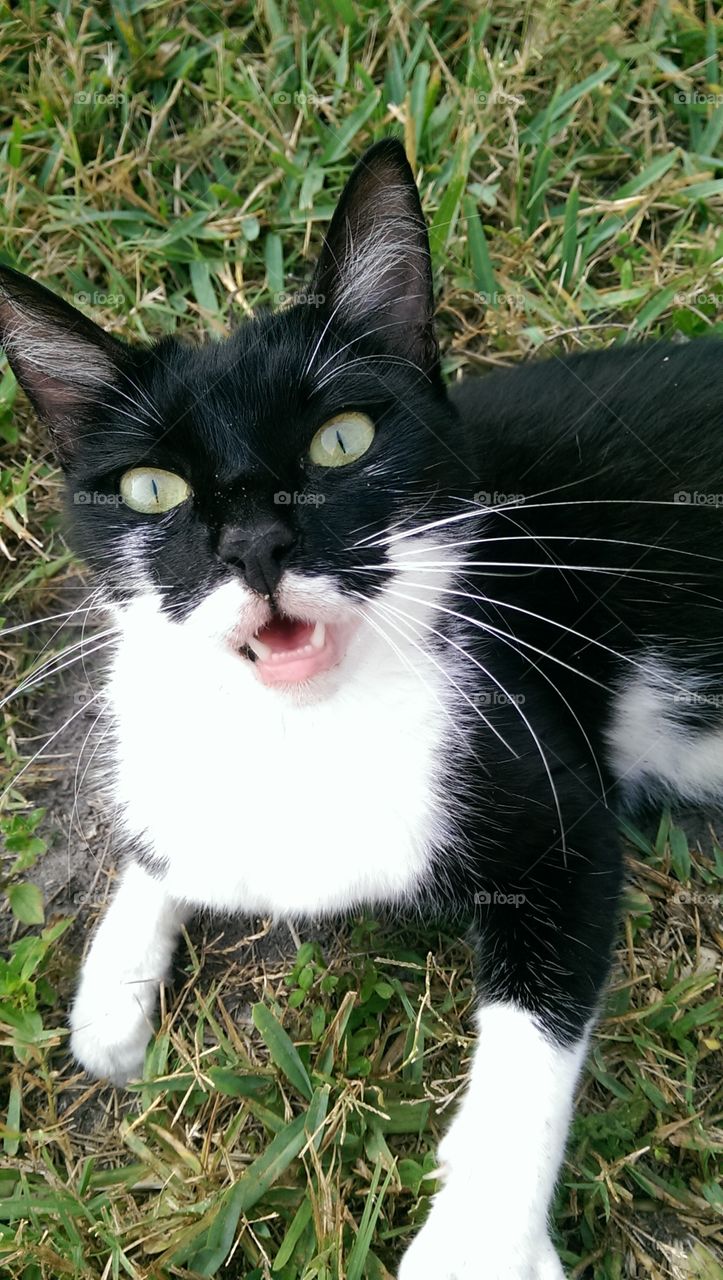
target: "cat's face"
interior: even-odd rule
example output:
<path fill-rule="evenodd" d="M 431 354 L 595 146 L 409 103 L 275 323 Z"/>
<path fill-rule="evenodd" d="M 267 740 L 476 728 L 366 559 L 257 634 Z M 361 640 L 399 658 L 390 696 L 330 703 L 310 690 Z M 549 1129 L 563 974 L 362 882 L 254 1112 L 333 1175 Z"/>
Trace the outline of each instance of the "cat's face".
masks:
<path fill-rule="evenodd" d="M 263 683 L 290 687 L 311 681 L 342 662 L 353 633 L 368 621 L 363 608 L 421 552 L 416 538 L 390 541 L 390 533 L 427 525 L 448 512 L 456 462 L 448 437 L 452 413 L 440 382 L 432 323 L 432 286 L 427 238 L 417 193 L 401 147 L 384 142 L 360 161 L 341 199 L 310 289 L 301 303 L 243 324 L 225 341 L 194 348 L 170 338 L 147 350 L 121 344 L 31 281 L 11 271 L 0 271 L 0 334 L 16 374 L 52 429 L 65 470 L 73 540 L 119 613 L 148 601 L 177 625 L 197 628 L 238 653 Z"/>

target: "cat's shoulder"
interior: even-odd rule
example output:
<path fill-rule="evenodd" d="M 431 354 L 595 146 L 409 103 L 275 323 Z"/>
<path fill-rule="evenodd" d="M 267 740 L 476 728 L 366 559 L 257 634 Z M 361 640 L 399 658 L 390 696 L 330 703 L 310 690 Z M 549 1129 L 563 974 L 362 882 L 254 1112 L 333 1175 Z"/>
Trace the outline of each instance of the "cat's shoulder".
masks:
<path fill-rule="evenodd" d="M 717 337 L 703 337 L 689 341 L 630 341 L 603 348 L 550 356 L 540 356 L 481 375 L 466 376 L 447 387 L 449 399 L 462 418 L 508 422 L 513 415 L 542 414 L 548 407 L 558 412 L 582 399 L 588 404 L 590 393 L 600 402 L 616 404 L 624 400 L 633 405 L 640 401 L 665 403 L 714 394 L 723 395 L 723 340 Z"/>

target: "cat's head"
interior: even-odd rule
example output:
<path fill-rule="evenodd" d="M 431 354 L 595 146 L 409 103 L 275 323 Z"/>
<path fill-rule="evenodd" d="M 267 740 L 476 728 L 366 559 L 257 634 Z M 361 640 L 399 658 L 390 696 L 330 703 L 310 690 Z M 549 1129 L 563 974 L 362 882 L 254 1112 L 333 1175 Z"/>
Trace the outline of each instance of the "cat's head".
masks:
<path fill-rule="evenodd" d="M 20 383 L 50 429 L 65 473 L 73 543 L 97 575 L 103 593 L 122 613 L 142 597 L 179 625 L 201 626 L 249 660 L 264 683 L 297 685 L 337 665 L 372 603 L 423 547 L 417 538 L 404 536 L 449 514 L 459 466 L 452 438 L 454 416 L 441 383 L 433 324 L 433 292 L 428 238 L 414 179 L 400 143 L 388 140 L 373 147 L 354 168 L 332 220 L 312 282 L 300 301 L 286 309 L 245 321 L 225 340 L 195 347 L 170 337 L 148 348 L 122 343 L 28 277 L 0 267 L 0 339 Z"/>

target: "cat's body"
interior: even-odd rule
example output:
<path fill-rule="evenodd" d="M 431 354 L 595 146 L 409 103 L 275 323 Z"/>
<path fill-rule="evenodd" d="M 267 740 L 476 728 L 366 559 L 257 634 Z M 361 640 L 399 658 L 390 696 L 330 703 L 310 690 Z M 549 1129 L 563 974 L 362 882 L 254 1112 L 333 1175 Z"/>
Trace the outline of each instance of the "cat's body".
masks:
<path fill-rule="evenodd" d="M 152 592 L 117 616 L 124 639 L 114 660 L 109 688 L 117 731 L 118 801 L 144 858 L 168 875 L 177 896 L 225 909 L 295 915 L 381 903 L 420 904 L 432 888 L 455 906 L 461 867 L 447 896 L 428 873 L 436 851 L 476 847 L 481 878 L 493 868 L 501 821 L 496 793 L 515 780 L 524 810 L 531 792 L 519 783 L 526 770 L 531 788 L 542 787 L 545 768 L 525 721 L 543 725 L 551 764 L 564 770 L 566 750 L 576 752 L 575 778 L 599 794 L 598 765 L 619 804 L 646 790 L 673 789 L 695 802 L 722 798 L 723 709 L 709 693 L 723 671 L 718 647 L 712 509 L 680 501 L 680 483 L 701 495 L 723 469 L 714 451 L 706 457 L 713 363 L 720 355 L 719 343 L 700 342 L 689 348 L 660 343 L 560 360 L 460 383 L 449 394 L 461 417 L 446 439 L 486 494 L 465 498 L 452 523 L 414 537 L 409 553 L 403 525 L 389 548 L 403 575 L 397 604 L 421 629 L 433 626 L 465 651 L 451 651 L 454 684 L 430 662 L 422 677 L 402 617 L 387 616 L 401 631 L 356 634 L 342 666 L 330 672 L 324 697 L 271 695 L 231 648 L 218 652 L 218 628 L 231 627 L 244 604 L 244 587 L 231 581 L 209 595 L 184 629 L 168 616 Z M 335 614 L 335 581 L 320 574 L 311 585 L 292 570 L 282 592 L 320 616 Z M 489 790 L 488 821 L 468 800 Z M 164 727 L 163 752 L 149 726 L 149 711 Z M 430 595 L 439 609 L 440 576 L 449 590 L 436 617 L 427 606 Z M 294 832 L 314 831 L 300 858 Z M 360 786 L 374 786 L 374 805 L 360 803 Z M 482 545 L 487 567 L 469 580 Z M 709 747 L 717 758 L 717 774 L 702 763 Z M 200 864 L 195 850 L 205 841 L 208 853 Z M 507 751 L 490 725 L 519 753 Z M 530 495 L 518 493 L 523 475 Z"/>
<path fill-rule="evenodd" d="M 574 1088 L 609 963 L 622 863 L 611 805 L 670 790 L 693 800 L 718 800 L 723 792 L 723 712 L 717 632 L 723 598 L 721 548 L 723 381 L 718 343 L 633 347 L 529 367 L 458 385 L 447 396 L 437 370 L 426 238 L 413 183 L 399 147 L 385 142 L 361 161 L 344 195 L 314 280 L 320 310 L 302 306 L 243 328 L 226 344 L 191 351 L 167 342 L 150 354 L 132 354 L 14 272 L 0 276 L 0 319 L 12 365 L 55 432 L 72 493 L 104 494 L 104 502 L 72 503 L 77 545 L 97 572 L 118 635 L 109 683 L 117 798 L 133 854 L 86 962 L 72 1018 L 74 1052 L 88 1069 L 120 1081 L 141 1070 L 159 983 L 167 972 L 181 921 L 196 906 L 294 916 L 381 904 L 473 927 L 478 963 L 480 1036 L 467 1096 L 440 1150 L 447 1173 L 427 1223 L 401 1263 L 401 1280 L 554 1280 L 562 1271 L 547 1236 L 546 1213 L 562 1155 Z M 107 501 L 145 463 L 175 497 L 156 513 Z"/>

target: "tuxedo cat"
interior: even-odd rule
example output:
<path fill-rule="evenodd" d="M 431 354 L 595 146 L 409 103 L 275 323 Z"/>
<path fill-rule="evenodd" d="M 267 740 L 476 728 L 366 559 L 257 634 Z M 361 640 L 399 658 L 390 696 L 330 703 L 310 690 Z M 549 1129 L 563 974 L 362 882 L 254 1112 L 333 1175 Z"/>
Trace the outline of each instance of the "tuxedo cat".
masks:
<path fill-rule="evenodd" d="M 440 1147 L 441 1183 L 426 1223 L 400 1262 L 399 1280 L 559 1280 L 563 1273 L 548 1233 L 548 1211 L 564 1150 L 574 1092 L 607 973 L 621 882 L 621 853 L 613 810 L 637 797 L 674 793 L 694 802 L 719 799 L 723 784 L 721 511 L 723 500 L 723 348 L 717 343 L 626 345 L 444 386 L 439 370 L 428 237 L 414 180 L 400 143 L 383 140 L 361 159 L 341 196 L 308 295 L 287 309 L 242 323 L 227 340 L 195 347 L 169 337 L 148 348 L 126 345 L 16 270 L 0 269 L 0 336 L 17 378 L 50 428 L 65 473 L 73 544 L 94 572 L 114 637 L 108 692 L 113 737 L 115 794 L 128 838 L 128 859 L 86 959 L 71 1017 L 73 1054 L 91 1074 L 120 1083 L 141 1074 L 158 994 L 185 917 L 198 907 L 290 917 L 385 906 L 472 930 L 477 958 L 477 1036 L 467 1092 Z"/>

